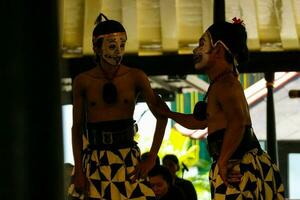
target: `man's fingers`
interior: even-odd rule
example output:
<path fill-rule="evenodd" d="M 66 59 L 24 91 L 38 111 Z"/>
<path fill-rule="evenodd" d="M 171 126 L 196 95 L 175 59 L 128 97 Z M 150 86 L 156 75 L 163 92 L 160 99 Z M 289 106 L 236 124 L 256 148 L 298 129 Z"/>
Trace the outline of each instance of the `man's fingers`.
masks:
<path fill-rule="evenodd" d="M 226 178 L 222 172 L 220 170 L 220 176 L 224 183 L 226 184 L 227 180 L 226 182 Z"/>
<path fill-rule="evenodd" d="M 238 160 L 230 160 L 228 163 L 227 168 L 230 170 L 240 163 L 240 161 Z"/>
<path fill-rule="evenodd" d="M 132 172 L 127 175 L 130 177 L 132 178 L 130 178 L 132 182 L 134 182 L 138 179 L 139 179 L 140 172 L 140 168 L 137 166 Z"/>
<path fill-rule="evenodd" d="M 139 172 L 139 168 L 137 167 L 130 173 L 128 173 L 128 175 L 129 177 L 133 176 Z"/>
<path fill-rule="evenodd" d="M 241 180 L 242 176 L 240 172 L 238 171 L 231 171 L 228 175 L 228 181 L 231 183 L 239 183 Z"/>
<path fill-rule="evenodd" d="M 242 176 L 240 175 L 228 175 L 228 179 L 233 179 L 240 180 Z"/>
<path fill-rule="evenodd" d="M 222 179 L 225 185 L 228 186 L 228 183 L 227 178 L 223 177 L 222 178 Z"/>
<path fill-rule="evenodd" d="M 228 179 L 228 181 L 230 184 L 235 183 L 240 183 L 240 179 L 236 178 L 230 178 L 232 179 Z"/>

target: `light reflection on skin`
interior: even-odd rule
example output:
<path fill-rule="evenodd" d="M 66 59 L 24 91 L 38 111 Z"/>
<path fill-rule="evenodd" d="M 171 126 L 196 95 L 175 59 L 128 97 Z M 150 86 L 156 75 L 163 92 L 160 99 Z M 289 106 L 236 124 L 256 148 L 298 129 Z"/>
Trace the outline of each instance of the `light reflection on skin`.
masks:
<path fill-rule="evenodd" d="M 120 64 L 125 51 L 125 47 L 126 41 L 127 39 L 125 31 L 124 33 L 116 34 L 110 34 L 104 37 L 103 39 L 102 52 L 102 56 L 104 60 L 108 63 L 112 65 L 118 65 Z"/>

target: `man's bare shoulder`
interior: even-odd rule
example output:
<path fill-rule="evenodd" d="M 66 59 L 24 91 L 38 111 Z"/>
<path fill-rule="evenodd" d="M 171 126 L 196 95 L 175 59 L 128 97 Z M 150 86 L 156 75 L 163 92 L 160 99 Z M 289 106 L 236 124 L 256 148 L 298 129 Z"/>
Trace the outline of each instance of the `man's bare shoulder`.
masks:
<path fill-rule="evenodd" d="M 146 79 L 147 77 L 147 76 L 144 71 L 141 70 L 141 69 L 129 67 L 124 65 L 123 64 L 120 70 L 120 72 L 118 76 L 120 76 L 129 75 L 126 77 L 130 77 L 131 79 L 141 81 Z"/>
<path fill-rule="evenodd" d="M 212 91 L 217 97 L 221 99 L 226 98 L 231 98 L 239 96 L 243 94 L 243 90 L 239 81 L 237 78 L 232 76 L 233 77 L 225 77 L 221 80 L 216 82 L 213 90 Z"/>
<path fill-rule="evenodd" d="M 121 66 L 125 69 L 123 70 L 131 73 L 134 74 L 145 74 L 143 71 L 137 68 L 129 67 L 125 65 L 123 65 Z"/>
<path fill-rule="evenodd" d="M 132 75 L 136 78 L 139 79 L 143 79 L 147 78 L 147 77 L 146 73 L 142 70 L 137 68 L 130 68 L 131 70 Z"/>
<path fill-rule="evenodd" d="M 97 76 L 99 76 L 95 67 L 91 69 L 80 73 L 75 77 L 75 80 L 83 80 L 91 78 L 97 78 Z"/>
<path fill-rule="evenodd" d="M 96 78 L 94 74 L 94 69 L 94 68 L 87 71 L 82 72 L 80 73 L 76 76 L 75 77 L 73 81 L 75 85 L 82 85 L 82 86 L 89 82 L 92 79 Z"/>

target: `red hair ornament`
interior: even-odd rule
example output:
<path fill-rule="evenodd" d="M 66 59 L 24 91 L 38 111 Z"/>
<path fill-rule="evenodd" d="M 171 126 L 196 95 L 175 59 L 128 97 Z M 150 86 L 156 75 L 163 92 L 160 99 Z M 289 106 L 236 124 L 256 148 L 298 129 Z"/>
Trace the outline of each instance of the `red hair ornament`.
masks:
<path fill-rule="evenodd" d="M 244 21 L 238 18 L 234 17 L 232 20 L 233 22 L 231 23 L 236 24 L 240 24 L 244 26 L 246 25 L 242 22 Z"/>

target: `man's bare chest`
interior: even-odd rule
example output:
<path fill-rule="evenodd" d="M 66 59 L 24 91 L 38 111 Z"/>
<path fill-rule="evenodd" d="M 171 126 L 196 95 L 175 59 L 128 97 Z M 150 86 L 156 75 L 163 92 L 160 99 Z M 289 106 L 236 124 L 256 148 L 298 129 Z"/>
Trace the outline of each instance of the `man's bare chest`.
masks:
<path fill-rule="evenodd" d="M 105 105 L 105 98 L 110 98 L 111 95 L 115 95 L 109 92 L 105 91 L 105 86 L 108 82 L 104 80 L 99 80 L 101 81 L 95 81 L 86 88 L 86 98 L 87 102 L 91 105 Z M 124 83 L 121 81 L 115 80 L 111 82 L 114 86 L 116 91 L 116 102 L 114 103 L 130 103 L 134 102 L 137 97 L 137 92 L 136 88 L 134 84 L 130 82 Z"/>

